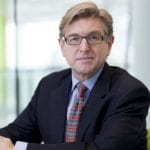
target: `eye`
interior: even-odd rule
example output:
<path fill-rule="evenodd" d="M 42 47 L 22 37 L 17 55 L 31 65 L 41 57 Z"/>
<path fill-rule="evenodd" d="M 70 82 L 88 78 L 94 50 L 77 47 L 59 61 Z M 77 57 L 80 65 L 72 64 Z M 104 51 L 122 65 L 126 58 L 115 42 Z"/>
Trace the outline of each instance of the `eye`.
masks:
<path fill-rule="evenodd" d="M 67 39 L 67 41 L 77 41 L 81 38 L 78 36 L 68 36 Z"/>
<path fill-rule="evenodd" d="M 103 41 L 103 37 L 102 37 L 101 33 L 97 32 L 94 32 L 90 33 L 87 37 L 88 42 L 92 44 L 99 43 L 102 41 Z"/>
<path fill-rule="evenodd" d="M 96 40 L 100 39 L 99 38 L 99 36 L 97 35 L 93 35 L 92 34 L 91 39 Z"/>
<path fill-rule="evenodd" d="M 90 40 L 100 40 L 101 39 L 101 35 L 98 33 L 93 33 L 88 36 Z"/>

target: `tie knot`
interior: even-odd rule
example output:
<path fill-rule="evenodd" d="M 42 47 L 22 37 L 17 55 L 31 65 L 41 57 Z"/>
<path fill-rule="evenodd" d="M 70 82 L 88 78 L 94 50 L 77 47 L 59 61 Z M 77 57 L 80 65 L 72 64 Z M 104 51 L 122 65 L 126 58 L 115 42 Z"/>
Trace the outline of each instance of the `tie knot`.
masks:
<path fill-rule="evenodd" d="M 77 85 L 78 91 L 79 92 L 79 96 L 80 98 L 84 98 L 84 95 L 87 90 L 87 88 L 83 83 L 79 82 Z"/>

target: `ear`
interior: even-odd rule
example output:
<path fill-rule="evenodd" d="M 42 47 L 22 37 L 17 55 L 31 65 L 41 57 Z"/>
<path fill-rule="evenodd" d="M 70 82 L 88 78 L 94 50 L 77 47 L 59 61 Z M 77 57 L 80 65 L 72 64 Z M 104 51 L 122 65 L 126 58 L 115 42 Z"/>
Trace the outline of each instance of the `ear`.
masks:
<path fill-rule="evenodd" d="M 58 39 L 58 40 L 61 51 L 63 56 L 64 56 L 64 49 L 65 43 L 63 39 L 61 38 Z"/>
<path fill-rule="evenodd" d="M 114 42 L 114 36 L 110 36 L 112 37 L 109 37 L 107 41 L 108 47 L 108 56 L 110 54 L 112 46 Z"/>
<path fill-rule="evenodd" d="M 59 38 L 58 40 L 60 48 L 61 48 L 62 51 L 63 48 L 65 43 L 64 42 L 62 38 Z"/>

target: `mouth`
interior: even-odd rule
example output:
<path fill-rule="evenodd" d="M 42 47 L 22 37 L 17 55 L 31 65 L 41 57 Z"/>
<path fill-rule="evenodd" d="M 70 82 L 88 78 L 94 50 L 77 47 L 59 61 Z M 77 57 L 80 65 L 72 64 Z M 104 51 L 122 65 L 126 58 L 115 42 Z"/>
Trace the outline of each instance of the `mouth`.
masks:
<path fill-rule="evenodd" d="M 92 61 L 94 58 L 92 57 L 81 57 L 76 59 L 77 61 L 88 62 Z"/>

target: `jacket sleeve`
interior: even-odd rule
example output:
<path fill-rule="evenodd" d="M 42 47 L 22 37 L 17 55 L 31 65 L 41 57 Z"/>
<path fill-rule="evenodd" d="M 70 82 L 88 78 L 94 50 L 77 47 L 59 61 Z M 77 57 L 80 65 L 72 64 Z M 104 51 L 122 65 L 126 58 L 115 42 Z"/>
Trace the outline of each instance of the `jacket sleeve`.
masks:
<path fill-rule="evenodd" d="M 1 135 L 5 137 L 10 138 L 13 142 L 14 143 L 19 140 L 29 142 L 41 142 L 41 137 L 38 128 L 38 124 L 36 122 L 36 98 L 38 95 L 38 91 L 40 86 L 39 85 L 35 92 L 33 96 L 31 101 L 22 113 L 11 123 L 7 126 L 3 128 L 0 129 L 0 135 Z"/>

